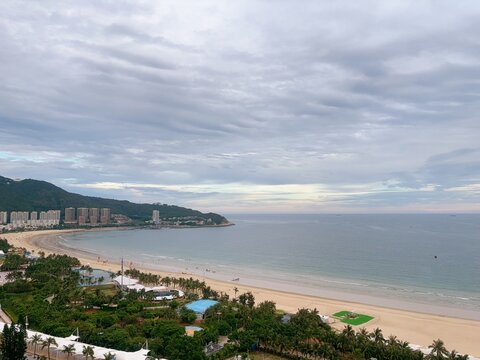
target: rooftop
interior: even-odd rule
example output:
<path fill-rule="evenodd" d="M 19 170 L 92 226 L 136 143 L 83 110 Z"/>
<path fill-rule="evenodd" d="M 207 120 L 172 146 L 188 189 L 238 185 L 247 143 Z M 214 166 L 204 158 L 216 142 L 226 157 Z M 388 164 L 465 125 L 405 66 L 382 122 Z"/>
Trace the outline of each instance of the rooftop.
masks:
<path fill-rule="evenodd" d="M 206 311 L 211 307 L 217 304 L 219 302 L 214 300 L 202 299 L 203 300 L 198 300 L 193 302 L 186 305 L 186 308 L 191 310 L 195 312 L 196 313 L 205 314 Z"/>

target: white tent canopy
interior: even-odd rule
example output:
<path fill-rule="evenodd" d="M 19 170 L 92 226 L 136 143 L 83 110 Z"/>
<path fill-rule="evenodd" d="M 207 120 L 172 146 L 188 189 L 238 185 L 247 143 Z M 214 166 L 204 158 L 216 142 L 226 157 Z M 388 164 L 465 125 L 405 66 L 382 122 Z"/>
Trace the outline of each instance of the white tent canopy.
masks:
<path fill-rule="evenodd" d="M 139 281 L 136 279 L 130 278 L 126 276 L 123 276 L 123 283 L 122 280 L 122 275 L 119 275 L 112 280 L 116 282 L 120 285 L 122 284 L 125 286 L 131 286 L 137 284 Z"/>
<path fill-rule="evenodd" d="M 134 352 L 128 352 L 96 346 L 75 341 L 70 340 L 69 338 L 53 337 L 57 343 L 59 351 L 68 345 L 73 344 L 75 348 L 76 354 L 82 354 L 83 348 L 85 346 L 91 346 L 94 351 L 94 356 L 97 358 L 103 358 L 104 354 L 111 353 L 115 355 L 116 360 L 141 360 L 152 359 L 147 356 L 149 350 L 144 349 Z M 46 339 L 51 336 L 43 333 L 27 330 L 27 334 L 28 340 L 32 338 L 35 334 L 40 335 L 42 339 Z M 3 329 L 5 323 L 0 321 L 0 328 Z M 52 352 L 56 350 L 52 350 Z"/>

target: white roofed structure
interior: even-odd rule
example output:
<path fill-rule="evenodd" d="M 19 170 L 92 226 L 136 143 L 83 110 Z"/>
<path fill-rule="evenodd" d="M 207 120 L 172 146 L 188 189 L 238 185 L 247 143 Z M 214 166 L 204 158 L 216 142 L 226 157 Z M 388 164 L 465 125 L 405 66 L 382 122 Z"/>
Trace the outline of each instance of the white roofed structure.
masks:
<path fill-rule="evenodd" d="M 122 279 L 122 275 L 121 275 L 114 277 L 113 281 L 117 282 L 120 285 L 127 286 L 131 286 L 136 284 L 140 281 L 139 280 L 127 277 L 128 276 L 123 276 L 123 281 Z"/>
<path fill-rule="evenodd" d="M 83 347 L 86 346 L 91 346 L 93 349 L 95 358 L 104 358 L 104 354 L 110 353 L 114 355 L 116 360 L 141 360 L 154 359 L 146 354 L 150 351 L 147 349 L 141 349 L 135 352 L 129 352 L 106 348 L 92 345 L 75 341 L 70 339 L 76 338 L 75 334 L 67 338 L 57 337 L 53 337 L 58 344 L 58 348 L 51 348 L 51 354 L 54 355 L 57 351 L 59 356 L 64 346 L 73 345 L 75 348 L 75 354 L 82 355 Z M 27 330 L 27 343 L 36 334 L 41 336 L 44 340 L 52 336 L 42 333 L 34 331 Z M 3 328 L 5 324 L 4 322 L 0 321 L 0 328 L 4 329 Z"/>

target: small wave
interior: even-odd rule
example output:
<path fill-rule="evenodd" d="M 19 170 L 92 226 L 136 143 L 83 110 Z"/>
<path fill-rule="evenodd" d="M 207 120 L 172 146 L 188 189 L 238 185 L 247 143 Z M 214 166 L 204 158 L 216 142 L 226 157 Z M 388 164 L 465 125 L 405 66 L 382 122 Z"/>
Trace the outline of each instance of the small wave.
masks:
<path fill-rule="evenodd" d="M 351 285 L 363 287 L 371 287 L 367 284 L 365 284 L 353 282 L 349 282 L 336 280 L 332 280 L 322 279 L 323 282 L 331 283 L 335 283 L 345 285 Z"/>
<path fill-rule="evenodd" d="M 158 259 L 171 259 L 176 260 L 174 259 L 176 258 L 162 255 L 157 255 L 145 254 L 143 253 L 139 255 L 141 255 L 141 256 L 149 258 Z"/>

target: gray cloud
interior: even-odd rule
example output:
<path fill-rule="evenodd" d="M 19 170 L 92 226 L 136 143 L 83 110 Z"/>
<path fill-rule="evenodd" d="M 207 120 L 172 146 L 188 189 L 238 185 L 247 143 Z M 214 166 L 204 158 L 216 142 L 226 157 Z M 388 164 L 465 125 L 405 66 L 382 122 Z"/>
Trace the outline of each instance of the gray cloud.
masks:
<path fill-rule="evenodd" d="M 480 6 L 473 1 L 457 5 L 447 1 L 338 3 L 303 2 L 301 7 L 293 1 L 266 2 L 250 1 L 231 3 L 186 1 L 171 5 L 124 1 L 86 1 L 81 3 L 31 2 L 23 5 L 7 0 L 0 3 L 0 165 L 2 176 L 40 178 L 82 193 L 145 201 L 157 201 L 217 210 L 260 211 L 414 211 L 416 206 L 427 211 L 475 211 L 476 184 L 480 184 L 479 114 L 480 48 L 478 41 Z M 125 188 L 114 187 L 121 183 L 133 184 Z M 171 186 L 189 186 L 188 190 Z"/>

